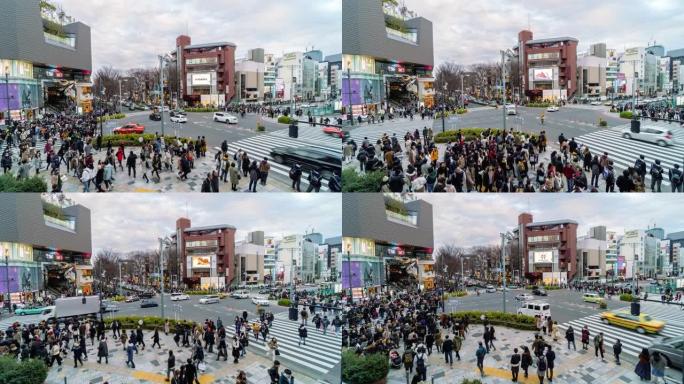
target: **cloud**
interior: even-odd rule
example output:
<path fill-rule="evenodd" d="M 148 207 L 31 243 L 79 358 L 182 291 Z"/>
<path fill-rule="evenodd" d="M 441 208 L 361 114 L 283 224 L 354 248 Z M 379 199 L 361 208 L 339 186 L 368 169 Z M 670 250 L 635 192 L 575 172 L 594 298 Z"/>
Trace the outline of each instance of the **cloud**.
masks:
<path fill-rule="evenodd" d="M 670 194 L 564 194 L 560 197 L 555 194 L 481 195 L 424 194 L 419 196 L 433 205 L 435 248 L 442 244 L 453 243 L 459 246 L 468 247 L 480 245 L 496 244 L 500 241 L 499 233 L 512 229 L 516 226 L 518 214 L 525 212 L 532 212 L 535 221 L 543 221 L 569 219 L 579 222 L 578 235 L 585 235 L 590 227 L 602 225 L 619 233 L 633 229 L 644 229 L 655 226 L 661 227 L 668 233 L 684 230 L 684 212 L 681 208 L 681 197 Z"/>
<path fill-rule="evenodd" d="M 183 194 L 153 195 L 141 194 L 67 194 L 70 198 L 91 210 L 91 217 L 93 248 L 94 253 L 103 248 L 111 248 L 120 252 L 153 249 L 157 246 L 159 237 L 174 233 L 176 220 L 181 217 L 190 217 L 193 226 L 228 224 L 237 227 L 236 241 L 243 240 L 250 231 L 263 230 L 268 235 L 302 234 L 312 229 L 323 234 L 324 238 L 341 235 L 341 196 L 332 194 L 309 194 L 304 198 L 294 194 L 266 194 L 250 195 L 228 194 L 213 195 Z"/>
<path fill-rule="evenodd" d="M 579 39 L 579 51 L 588 50 L 590 44 L 604 42 L 610 47 L 621 50 L 627 47 L 644 46 L 653 41 L 665 46 L 666 50 L 681 48 L 681 38 L 684 34 L 684 27 L 676 15 L 681 15 L 684 10 L 684 3 L 680 0 L 607 0 L 603 1 L 583 0 L 564 1 L 558 0 L 491 0 L 476 2 L 461 0 L 404 0 L 408 8 L 433 22 L 435 63 L 451 60 L 464 64 L 495 61 L 500 60 L 499 50 L 513 47 L 517 42 L 517 35 L 520 30 L 531 28 L 536 38 L 567 36 Z"/>
<path fill-rule="evenodd" d="M 263 48 L 268 52 L 279 55 L 285 52 L 302 51 L 312 46 L 323 51 L 324 55 L 341 53 L 341 2 L 337 0 L 266 0 L 252 1 L 230 0 L 112 0 L 54 0 L 58 4 L 62 5 L 66 13 L 91 27 L 92 41 L 93 70 L 108 65 L 121 69 L 158 65 L 157 55 L 174 49 L 176 36 L 187 33 L 192 37 L 193 43 L 206 43 L 228 41 L 237 44 L 237 57 L 244 57 L 248 49 Z"/>

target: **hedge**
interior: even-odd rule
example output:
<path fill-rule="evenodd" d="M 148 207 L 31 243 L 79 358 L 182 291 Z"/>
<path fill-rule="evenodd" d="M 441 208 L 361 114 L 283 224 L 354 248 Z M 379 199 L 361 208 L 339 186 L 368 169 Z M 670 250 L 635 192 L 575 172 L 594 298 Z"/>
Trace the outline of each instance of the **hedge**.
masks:
<path fill-rule="evenodd" d="M 475 310 L 471 311 L 465 311 L 453 312 L 450 314 L 452 318 L 461 318 L 467 315 L 469 319 L 470 323 L 482 324 L 481 316 L 484 314 L 489 323 L 495 325 L 499 325 L 511 328 L 523 330 L 536 330 L 536 321 L 534 317 L 525 315 L 521 315 L 496 311 L 478 311 Z"/>
<path fill-rule="evenodd" d="M 111 142 L 112 147 L 117 147 L 121 145 L 128 147 L 137 147 L 141 146 L 140 137 L 142 137 L 144 142 L 150 142 L 155 140 L 155 134 L 149 133 L 144 134 L 132 134 L 110 135 L 103 136 L 102 141 L 102 145 L 106 147 Z M 165 141 L 166 145 L 174 143 L 179 140 L 183 143 L 193 142 L 195 140 L 183 137 L 179 138 L 173 136 L 165 136 Z"/>
<path fill-rule="evenodd" d="M 289 117 L 290 116 L 279 116 L 277 120 L 278 123 L 283 124 L 290 124 L 297 121 L 297 120 L 294 119 Z"/>
<path fill-rule="evenodd" d="M 469 294 L 465 291 L 458 291 L 454 292 L 450 292 L 445 294 L 444 297 L 446 298 L 459 297 L 463 297 L 468 295 Z"/>
<path fill-rule="evenodd" d="M 624 112 L 620 112 L 620 118 L 627 119 L 632 119 L 633 117 L 633 112 L 631 111 L 622 111 Z"/>
<path fill-rule="evenodd" d="M 348 349 L 342 353 L 342 380 L 348 384 L 373 384 L 387 377 L 389 370 L 389 360 L 386 354 L 382 353 L 378 353 L 365 355 L 357 355 L 353 349 Z"/>
<path fill-rule="evenodd" d="M 47 184 L 43 178 L 34 176 L 26 179 L 18 179 L 11 173 L 0 175 L 0 192 L 26 192 L 43 193 L 48 191 Z"/>
<path fill-rule="evenodd" d="M 494 128 L 462 128 L 458 130 L 451 130 L 443 132 L 437 133 L 434 139 L 436 143 L 447 143 L 450 141 L 456 141 L 458 136 L 459 131 L 464 137 L 465 141 L 479 140 L 481 138 L 483 131 L 489 130 L 491 134 L 496 135 L 501 135 L 502 130 Z M 536 137 L 539 135 L 533 134 L 531 135 L 527 133 L 521 133 L 521 135 L 528 136 Z"/>
<path fill-rule="evenodd" d="M 106 318 L 104 319 L 106 327 L 110 327 L 113 320 L 118 320 L 121 324 L 122 328 L 127 329 L 132 329 L 137 328 L 139 320 L 143 320 L 142 328 L 148 330 L 153 330 L 156 328 L 163 329 L 166 320 L 168 320 L 172 329 L 178 324 L 192 326 L 196 324 L 194 321 L 182 320 L 177 321 L 171 318 L 163 319 L 161 317 L 151 316 L 118 316 L 120 317 Z"/>
<path fill-rule="evenodd" d="M 547 108 L 552 105 L 550 104 L 552 103 L 529 103 L 525 106 L 532 108 Z"/>
<path fill-rule="evenodd" d="M 102 121 L 103 122 L 109 121 L 112 120 L 117 120 L 126 118 L 126 114 L 120 113 L 116 114 L 114 114 L 98 117 L 97 120 L 98 123 Z"/>
<path fill-rule="evenodd" d="M 278 306 L 289 307 L 290 307 L 291 303 L 291 300 L 284 298 L 282 298 L 277 301 Z"/>
<path fill-rule="evenodd" d="M 638 297 L 628 293 L 622 293 L 624 294 L 620 294 L 619 298 L 621 301 L 632 302 L 633 302 L 635 298 L 638 299 Z"/>
<path fill-rule="evenodd" d="M 42 360 L 35 359 L 31 359 L 21 362 L 17 361 L 14 357 L 5 356 L 0 358 L 0 383 L 15 384 L 29 384 L 44 383 L 48 374 L 48 368 Z"/>
<path fill-rule="evenodd" d="M 124 302 L 126 298 L 125 296 L 121 295 L 115 295 L 117 296 L 113 296 L 110 300 L 117 302 Z"/>
<path fill-rule="evenodd" d="M 599 118 L 599 123 L 597 124 L 601 127 L 607 127 L 607 121 L 601 118 Z"/>
<path fill-rule="evenodd" d="M 357 173 L 354 169 L 349 168 L 342 171 L 342 192 L 347 193 L 353 192 L 362 193 L 364 192 L 369 193 L 375 193 L 379 192 L 383 177 L 385 176 L 385 172 L 381 170 L 362 174 Z"/>
<path fill-rule="evenodd" d="M 186 107 L 185 112 L 192 113 L 199 113 L 214 112 L 218 112 L 218 109 L 214 108 L 202 107 L 198 107 L 200 108 L 187 108 Z"/>
<path fill-rule="evenodd" d="M 469 111 L 467 109 L 463 109 L 459 108 L 454 112 L 447 111 L 444 115 L 445 119 L 446 118 L 455 114 L 460 115 L 465 114 Z M 442 112 L 438 112 L 435 114 L 435 118 L 438 119 L 442 117 Z"/>

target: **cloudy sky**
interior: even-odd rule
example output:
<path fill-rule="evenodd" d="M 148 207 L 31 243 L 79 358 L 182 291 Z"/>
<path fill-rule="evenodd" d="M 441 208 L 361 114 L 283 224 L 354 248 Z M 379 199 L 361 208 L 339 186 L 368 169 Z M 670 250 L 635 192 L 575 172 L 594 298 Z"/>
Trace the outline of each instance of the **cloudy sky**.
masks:
<path fill-rule="evenodd" d="M 621 50 L 630 46 L 646 46 L 650 40 L 664 45 L 666 50 L 683 48 L 684 25 L 681 21 L 684 5 L 683 0 L 513 0 L 495 0 L 477 1 L 455 0 L 401 0 L 410 9 L 433 22 L 435 55 L 435 66 L 445 60 L 451 60 L 464 64 L 500 60 L 499 50 L 513 47 L 516 43 L 518 32 L 530 26 L 535 38 L 566 36 L 575 37 L 580 41 L 579 50 L 586 51 L 591 43 L 604 42 L 609 46 Z"/>
<path fill-rule="evenodd" d="M 93 67 L 95 71 L 101 66 L 108 65 L 125 69 L 142 66 L 151 66 L 159 62 L 156 55 L 173 50 L 177 35 L 189 33 L 194 43 L 232 42 L 237 45 L 237 57 L 245 57 L 248 49 L 260 47 L 279 55 L 285 52 L 302 51 L 312 46 L 323 51 L 324 55 L 341 53 L 341 0 L 259 0 L 255 1 L 229 0 L 55 0 L 56 4 L 62 5 L 66 13 L 90 26 L 92 35 Z"/>
<path fill-rule="evenodd" d="M 85 206 L 91 210 L 93 253 L 97 253 L 98 249 L 111 248 L 120 252 L 154 249 L 158 246 L 158 237 L 174 233 L 176 219 L 186 216 L 186 207 L 193 226 L 203 226 L 223 224 L 233 225 L 237 228 L 236 241 L 243 240 L 249 231 L 262 230 L 269 235 L 303 234 L 312 229 L 323 234 L 324 238 L 341 235 L 341 197 L 329 194 L 253 194 L 249 195 L 235 194 L 168 194 L 164 195 L 142 194 L 68 194 L 69 198 Z"/>
<path fill-rule="evenodd" d="M 647 228 L 655 225 L 664 229 L 666 233 L 684 230 L 684 212 L 681 208 L 682 200 L 680 196 L 669 194 L 652 195 L 648 194 L 623 194 L 619 195 L 593 194 L 562 194 L 561 198 L 556 194 L 476 195 L 469 194 L 465 195 L 425 194 L 420 197 L 433 205 L 435 244 L 436 248 L 443 244 L 452 243 L 459 246 L 467 247 L 479 245 L 499 244 L 501 232 L 514 229 L 517 224 L 517 218 L 520 213 L 531 212 L 535 221 L 544 221 L 564 219 L 571 219 L 579 222 L 578 235 L 585 235 L 591 226 L 604 225 L 609 229 L 622 233 L 626 230 Z"/>

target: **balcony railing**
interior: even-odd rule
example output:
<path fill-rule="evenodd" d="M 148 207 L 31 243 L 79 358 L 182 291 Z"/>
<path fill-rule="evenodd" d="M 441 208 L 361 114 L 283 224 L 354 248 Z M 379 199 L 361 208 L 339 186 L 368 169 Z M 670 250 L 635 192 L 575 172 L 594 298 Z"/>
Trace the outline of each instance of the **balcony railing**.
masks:
<path fill-rule="evenodd" d="M 71 219 L 59 219 L 48 215 L 44 215 L 44 220 L 46 224 L 61 229 L 70 231 L 75 232 L 76 226 L 75 220 Z"/>
<path fill-rule="evenodd" d="M 388 37 L 397 40 L 404 42 L 413 44 L 417 44 L 417 39 L 418 35 L 415 30 L 406 32 L 399 31 L 392 28 L 386 27 L 386 32 Z"/>
<path fill-rule="evenodd" d="M 386 215 L 388 220 L 400 223 L 406 225 L 417 226 L 417 216 L 413 215 L 406 215 L 394 212 L 395 211 L 386 210 Z"/>
<path fill-rule="evenodd" d="M 45 42 L 50 44 L 59 46 L 65 48 L 71 49 L 75 49 L 76 45 L 76 38 L 72 36 L 58 36 L 44 31 Z"/>

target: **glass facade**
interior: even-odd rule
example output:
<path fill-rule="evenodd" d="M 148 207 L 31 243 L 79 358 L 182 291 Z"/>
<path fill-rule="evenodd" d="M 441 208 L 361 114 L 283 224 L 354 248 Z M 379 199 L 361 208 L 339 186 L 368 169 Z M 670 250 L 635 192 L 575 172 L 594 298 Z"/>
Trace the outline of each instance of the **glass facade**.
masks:
<path fill-rule="evenodd" d="M 0 248 L 1 252 L 0 257 L 4 258 L 5 256 L 9 256 L 9 260 L 22 261 L 29 262 L 33 261 L 33 249 L 31 245 L 25 244 L 5 242 L 0 242 Z"/>
<path fill-rule="evenodd" d="M 342 239 L 343 251 L 345 254 L 349 253 L 353 255 L 366 256 L 376 256 L 375 247 L 375 242 L 370 239 L 365 239 L 345 237 Z"/>
<path fill-rule="evenodd" d="M 34 79 L 33 64 L 27 61 L 13 60 L 0 60 L 0 76 L 4 77 L 9 73 L 9 77 L 27 79 Z"/>
<path fill-rule="evenodd" d="M 349 55 L 343 55 L 343 71 L 351 70 L 351 72 L 357 73 L 374 74 L 376 73 L 375 66 L 375 60 L 372 56 Z"/>

